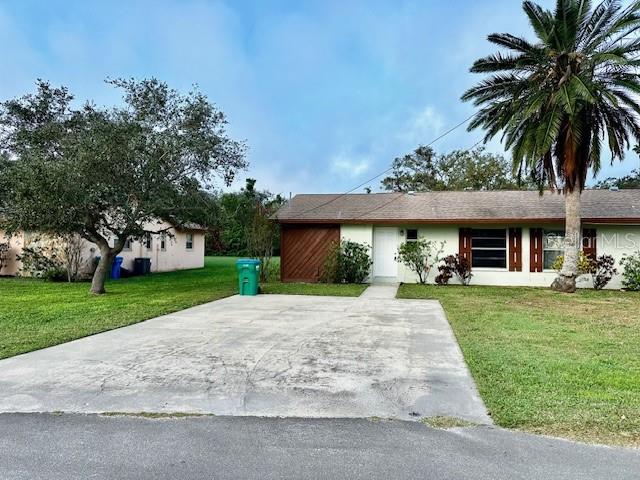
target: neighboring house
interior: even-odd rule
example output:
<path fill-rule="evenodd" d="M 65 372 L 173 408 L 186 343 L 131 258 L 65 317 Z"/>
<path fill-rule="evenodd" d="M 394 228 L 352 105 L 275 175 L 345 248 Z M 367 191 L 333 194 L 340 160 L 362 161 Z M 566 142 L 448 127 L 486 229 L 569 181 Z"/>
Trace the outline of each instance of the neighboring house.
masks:
<path fill-rule="evenodd" d="M 164 232 L 149 235 L 146 239 L 138 240 L 129 239 L 119 256 L 123 257 L 123 267 L 132 271 L 135 258 L 151 258 L 151 272 L 162 272 L 186 269 L 200 268 L 204 266 L 205 236 L 205 229 L 196 225 L 189 225 L 177 228 L 166 222 L 152 223 L 146 227 L 149 231 Z M 8 264 L 0 271 L 0 275 L 15 275 L 20 273 L 21 265 L 16 258 L 29 243 L 43 236 L 36 233 L 19 232 L 9 238 L 10 248 L 8 258 Z M 95 244 L 85 241 L 82 258 L 85 264 L 85 273 L 90 273 L 95 265 L 95 257 L 100 255 L 99 250 Z M 7 238 L 0 229 L 0 242 L 6 242 Z M 111 238 L 109 242 L 112 246 L 116 238 Z"/>
<path fill-rule="evenodd" d="M 445 242 L 444 255 L 459 253 L 471 261 L 473 272 L 472 285 L 549 286 L 557 274 L 550 268 L 558 254 L 562 254 L 564 229 L 564 199 L 562 195 L 546 192 L 542 196 L 536 191 L 466 191 L 454 192 L 355 194 L 311 194 L 297 195 L 276 214 L 281 227 L 281 277 L 283 281 L 318 281 L 329 245 L 341 238 L 371 245 L 372 251 L 372 281 L 417 282 L 416 275 L 395 260 L 399 244 L 419 238 Z M 623 255 L 640 250 L 640 190 L 587 190 L 582 194 L 583 248 L 588 255 L 610 254 L 614 257 L 620 271 L 619 262 Z M 620 275 L 609 284 L 610 288 L 620 288 Z M 428 282 L 433 282 L 436 274 L 432 272 Z M 589 286 L 590 282 L 581 282 L 578 286 Z"/>
<path fill-rule="evenodd" d="M 20 268 L 20 264 L 16 257 L 22 250 L 24 243 L 24 235 L 22 231 L 10 237 L 6 236 L 4 231 L 0 229 L 0 243 L 4 243 L 8 242 L 9 246 L 4 266 L 0 271 L 0 276 L 12 276 L 17 274 Z"/>

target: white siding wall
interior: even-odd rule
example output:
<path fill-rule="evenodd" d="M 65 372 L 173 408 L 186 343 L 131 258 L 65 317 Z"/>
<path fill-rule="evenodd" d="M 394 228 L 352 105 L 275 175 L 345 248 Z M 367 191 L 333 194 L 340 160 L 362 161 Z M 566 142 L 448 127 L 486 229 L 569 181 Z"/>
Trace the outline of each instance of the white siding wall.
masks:
<path fill-rule="evenodd" d="M 621 288 L 621 278 L 620 274 L 624 270 L 620 265 L 620 261 L 623 256 L 640 250 L 640 226 L 610 226 L 598 225 L 593 227 L 597 232 L 597 255 L 608 254 L 613 256 L 616 261 L 616 267 L 620 273 L 612 280 L 610 288 Z"/>
<path fill-rule="evenodd" d="M 9 245 L 9 250 L 7 254 L 7 265 L 0 271 L 0 275 L 4 275 L 8 276 L 15 275 L 21 267 L 21 262 L 16 260 L 16 256 L 22 251 L 24 241 L 24 237 L 22 231 L 11 237 L 6 236 L 4 231 L 0 229 L 0 242 L 4 243 L 8 241 Z"/>
<path fill-rule="evenodd" d="M 189 232 L 171 230 L 173 237 L 166 235 L 165 250 L 161 250 L 161 240 L 160 235 L 152 235 L 152 241 L 151 250 L 148 250 L 144 242 L 136 241 L 132 242 L 131 249 L 122 251 L 119 256 L 123 257 L 123 267 L 132 270 L 134 263 L 134 259 L 139 257 L 151 259 L 151 272 L 162 272 L 186 269 L 200 268 L 204 267 L 204 260 L 205 240 L 204 232 L 199 231 Z M 189 250 L 186 247 L 187 236 L 188 232 L 193 234 L 193 248 Z"/>
<path fill-rule="evenodd" d="M 373 225 L 352 225 L 342 224 L 340 227 L 340 234 L 341 240 L 346 240 L 368 245 L 370 249 L 373 247 Z M 369 255 L 373 258 L 371 249 Z"/>
<path fill-rule="evenodd" d="M 153 235 L 152 246 L 151 250 L 147 250 L 143 242 L 133 241 L 130 250 L 123 251 L 118 255 L 123 257 L 123 267 L 132 270 L 135 258 L 140 257 L 151 258 L 151 272 L 162 272 L 186 269 L 200 268 L 204 267 L 205 237 L 204 232 L 200 231 L 187 232 L 183 231 L 176 231 L 172 229 L 173 237 L 166 235 L 166 249 L 161 251 L 160 235 Z M 10 238 L 10 245 L 9 264 L 0 271 L 0 275 L 17 275 L 21 266 L 15 259 L 16 255 L 21 253 L 24 243 L 24 235 L 21 233 Z M 100 255 L 98 247 L 94 244 L 86 241 L 84 245 L 83 256 L 86 272 L 91 272 L 95 261 L 95 257 Z M 188 232 L 193 234 L 193 248 L 187 251 L 186 244 Z M 5 241 L 4 232 L 0 231 L 0 241 Z M 154 229 L 161 229 L 166 227 L 154 224 Z M 114 239 L 110 239 L 110 244 L 113 245 Z"/>
<path fill-rule="evenodd" d="M 472 284 L 481 285 L 529 286 L 540 286 L 545 287 L 551 284 L 556 275 L 555 271 L 535 272 L 530 272 L 529 255 L 530 250 L 529 227 L 545 227 L 541 225 L 521 225 L 501 226 L 483 225 L 483 228 L 502 228 L 517 227 L 522 228 L 522 261 L 523 267 L 521 272 L 510 272 L 506 269 L 483 269 L 477 268 L 473 270 Z M 587 228 L 595 228 L 597 232 L 597 249 L 598 255 L 609 254 L 615 258 L 618 270 L 621 272 L 620 260 L 624 254 L 628 254 L 640 249 L 640 226 L 583 225 Z M 418 229 L 419 237 L 440 242 L 445 241 L 443 256 L 458 253 L 459 229 L 458 225 L 446 226 L 423 226 L 401 225 L 397 227 L 397 242 L 398 246 L 405 240 L 406 230 L 411 228 Z M 353 241 L 373 245 L 373 225 L 341 225 L 341 237 Z M 398 282 L 413 283 L 417 282 L 417 276 L 401 263 L 398 267 Z M 621 279 L 619 273 L 607 287 L 617 289 L 621 287 Z M 590 280 L 583 276 L 578 285 L 582 287 L 592 287 Z M 428 279 L 429 283 L 433 283 L 437 272 L 434 268 Z M 554 229 L 563 228 L 557 225 L 550 225 L 545 228 Z M 456 283 L 455 277 L 450 283 Z"/>
<path fill-rule="evenodd" d="M 363 244 L 366 244 L 372 247 L 373 241 L 373 225 L 350 225 L 342 224 L 341 227 L 341 233 L 340 231 L 341 239 L 347 240 Z"/>

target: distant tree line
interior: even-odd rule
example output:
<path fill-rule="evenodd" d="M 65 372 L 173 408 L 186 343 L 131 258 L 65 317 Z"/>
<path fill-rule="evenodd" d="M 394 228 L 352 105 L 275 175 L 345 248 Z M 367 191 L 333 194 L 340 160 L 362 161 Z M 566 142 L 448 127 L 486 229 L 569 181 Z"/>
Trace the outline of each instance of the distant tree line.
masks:
<path fill-rule="evenodd" d="M 526 189 L 535 188 L 535 184 L 528 178 L 522 178 L 511 170 L 511 163 L 501 155 L 486 152 L 483 146 L 472 150 L 456 150 L 450 153 L 438 155 L 431 147 L 420 146 L 410 154 L 395 159 L 392 166 L 392 173 L 381 181 L 384 190 L 401 192 L 410 191 L 420 192 L 470 189 L 475 190 L 493 190 Z"/>
<path fill-rule="evenodd" d="M 616 188 L 623 189 L 636 188 L 640 188 L 640 169 L 633 170 L 629 175 L 622 176 L 621 178 L 610 177 L 599 182 L 595 186 L 595 188 L 600 189 L 605 189 Z"/>
<path fill-rule="evenodd" d="M 269 220 L 279 207 L 284 204 L 284 199 L 280 194 L 275 195 L 268 191 L 256 189 L 256 179 L 247 178 L 245 186 L 236 192 L 225 192 L 210 195 L 210 205 L 208 210 L 215 221 L 207 224 L 206 255 L 254 256 L 260 258 L 259 254 L 272 239 L 273 250 L 275 254 L 279 253 L 280 242 L 279 231 L 275 222 Z"/>
<path fill-rule="evenodd" d="M 381 183 L 382 188 L 388 191 L 403 192 L 411 191 L 415 192 L 469 190 L 523 190 L 538 189 L 536 182 L 529 176 L 522 176 L 512 170 L 512 162 L 501 155 L 488 152 L 482 147 L 469 150 L 456 150 L 446 154 L 437 154 L 432 148 L 420 146 L 411 153 L 394 159 L 391 174 L 383 179 Z M 621 188 L 640 188 L 640 169 L 635 169 L 630 174 L 618 178 L 610 177 L 596 183 L 593 188 L 600 189 Z M 640 154 L 640 150 L 637 146 L 634 151 Z"/>

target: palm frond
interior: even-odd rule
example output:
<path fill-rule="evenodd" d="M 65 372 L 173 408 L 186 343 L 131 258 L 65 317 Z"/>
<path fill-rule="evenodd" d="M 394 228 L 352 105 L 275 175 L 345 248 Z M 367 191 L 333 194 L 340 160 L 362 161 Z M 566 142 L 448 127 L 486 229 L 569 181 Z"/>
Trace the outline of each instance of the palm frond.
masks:
<path fill-rule="evenodd" d="M 487 37 L 490 42 L 502 47 L 524 54 L 531 55 L 538 57 L 544 52 L 542 48 L 529 42 L 521 37 L 517 37 L 507 33 L 498 34 L 494 33 Z"/>
<path fill-rule="evenodd" d="M 618 1 L 612 0 L 605 0 L 596 6 L 596 7 L 588 19 L 584 23 L 578 39 L 578 48 L 588 46 L 593 42 L 594 38 L 601 34 L 604 29 L 605 31 L 607 25 L 615 15 L 615 14 L 620 7 Z"/>
<path fill-rule="evenodd" d="M 496 53 L 475 61 L 470 70 L 473 73 L 489 73 L 501 71 L 521 70 L 525 70 L 529 67 L 534 66 L 538 63 L 535 59 L 522 55 L 517 56 L 498 52 Z"/>
<path fill-rule="evenodd" d="M 485 142 L 499 134 L 505 147 L 512 152 L 514 171 L 531 173 L 539 184 L 556 181 L 570 189 L 583 188 L 589 169 L 598 171 L 605 140 L 613 159 L 621 159 L 633 141 L 640 143 L 640 1 L 636 0 L 623 9 L 619 0 L 603 0 L 592 9 L 592 0 L 556 0 L 555 10 L 551 12 L 530 1 L 523 2 L 523 8 L 539 41 L 534 43 L 510 34 L 493 34 L 488 37 L 492 43 L 511 52 L 491 55 L 475 62 L 471 71 L 490 75 L 466 92 L 462 98 L 480 108 L 468 129 L 482 128 L 485 132 Z"/>
<path fill-rule="evenodd" d="M 553 33 L 553 20 L 550 14 L 539 6 L 531 1 L 525 1 L 523 4 L 523 10 L 528 17 L 531 25 L 537 35 L 543 43 L 547 42 L 549 38 Z"/>

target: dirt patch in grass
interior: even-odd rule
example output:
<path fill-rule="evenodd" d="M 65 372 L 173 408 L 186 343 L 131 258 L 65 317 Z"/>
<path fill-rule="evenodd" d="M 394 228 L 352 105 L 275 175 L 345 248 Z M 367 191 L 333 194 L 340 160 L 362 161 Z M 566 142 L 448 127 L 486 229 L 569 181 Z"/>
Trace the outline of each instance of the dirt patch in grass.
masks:
<path fill-rule="evenodd" d="M 99 416 L 116 417 L 137 417 L 149 419 L 172 419 L 196 417 L 211 416 L 215 416 L 212 414 L 192 413 L 175 412 L 106 412 L 99 414 Z"/>
<path fill-rule="evenodd" d="M 456 417 L 440 416 L 434 416 L 430 417 L 424 417 L 420 420 L 423 424 L 433 428 L 442 429 L 461 428 L 477 426 L 478 424 L 461 419 Z"/>

